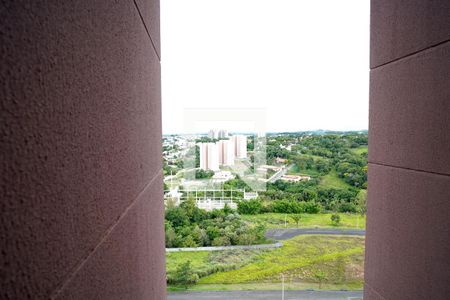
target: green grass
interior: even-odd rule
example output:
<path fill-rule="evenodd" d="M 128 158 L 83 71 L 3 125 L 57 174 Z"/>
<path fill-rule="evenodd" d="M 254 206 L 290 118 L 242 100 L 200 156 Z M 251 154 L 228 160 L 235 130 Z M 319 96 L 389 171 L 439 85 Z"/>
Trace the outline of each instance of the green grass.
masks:
<path fill-rule="evenodd" d="M 313 177 L 317 177 L 321 175 L 320 174 L 317 170 L 313 170 L 301 169 L 296 165 L 293 165 L 287 172 L 288 175 L 301 175 L 305 176 L 305 175 Z"/>
<path fill-rule="evenodd" d="M 347 183 L 343 180 L 344 179 L 339 178 L 335 170 L 331 170 L 328 174 L 322 177 L 320 181 L 320 185 L 324 187 L 333 188 L 346 189 L 350 187 L 352 187 Z"/>
<path fill-rule="evenodd" d="M 255 260 L 257 256 L 264 252 L 266 250 L 229 250 L 227 251 L 207 251 L 185 252 L 172 252 L 166 254 L 166 272 L 169 279 L 173 277 L 178 267 L 187 261 L 190 261 L 193 272 L 197 274 L 200 278 L 220 271 L 224 271 L 236 269 Z"/>
<path fill-rule="evenodd" d="M 207 270 L 208 268 L 207 261 L 209 252 L 205 251 L 200 251 L 196 252 L 172 252 L 166 254 L 166 271 L 168 275 L 169 275 L 175 272 L 176 268 L 185 262 L 189 260 L 191 261 L 191 265 L 194 270 Z"/>
<path fill-rule="evenodd" d="M 288 287 L 292 289 L 299 289 L 318 286 L 318 281 L 314 275 L 320 272 L 325 275 L 322 288 L 326 290 L 330 286 L 344 286 L 348 289 L 361 289 L 363 285 L 364 237 L 329 236 L 299 236 L 285 242 L 282 248 L 264 252 L 259 255 L 256 260 L 237 269 L 223 272 L 218 272 L 200 279 L 195 289 L 239 288 L 243 290 L 248 283 L 247 288 L 259 289 L 270 288 L 280 281 L 281 274 L 283 274 Z"/>
<path fill-rule="evenodd" d="M 300 228 L 323 228 L 364 229 L 365 227 L 365 217 L 358 214 L 340 213 L 341 221 L 339 226 L 333 226 L 331 222 L 331 213 L 322 213 L 318 214 L 301 214 L 301 219 L 299 225 Z M 287 228 L 296 228 L 297 226 L 295 222 L 290 218 L 289 214 L 273 213 L 266 213 L 268 214 L 250 215 L 240 215 L 244 220 L 252 222 L 263 222 L 267 229 L 276 228 L 285 228 L 285 217 L 287 222 Z"/>
<path fill-rule="evenodd" d="M 368 146 L 366 145 L 364 146 L 360 146 L 356 148 L 352 148 L 349 150 L 355 154 L 360 155 L 365 152 L 368 152 Z"/>

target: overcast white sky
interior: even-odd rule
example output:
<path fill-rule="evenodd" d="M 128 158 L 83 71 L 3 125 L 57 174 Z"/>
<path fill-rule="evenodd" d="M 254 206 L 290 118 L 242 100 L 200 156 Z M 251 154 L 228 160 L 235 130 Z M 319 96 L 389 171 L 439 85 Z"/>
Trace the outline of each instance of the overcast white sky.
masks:
<path fill-rule="evenodd" d="M 368 123 L 369 45 L 369 0 L 165 0 L 161 0 L 162 85 L 163 133 L 184 133 L 184 109 L 199 108 L 264 108 L 267 112 L 266 131 L 296 131 L 322 129 L 339 130 L 354 130 L 367 129 Z"/>

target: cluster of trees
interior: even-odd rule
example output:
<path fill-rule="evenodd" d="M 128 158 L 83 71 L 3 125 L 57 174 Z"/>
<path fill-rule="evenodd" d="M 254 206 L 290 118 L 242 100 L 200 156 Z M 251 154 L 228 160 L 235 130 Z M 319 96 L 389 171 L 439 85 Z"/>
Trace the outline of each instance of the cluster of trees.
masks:
<path fill-rule="evenodd" d="M 352 149 L 367 145 L 368 139 L 366 133 L 338 133 L 318 135 L 307 133 L 291 133 L 270 138 L 267 147 L 267 158 L 269 162 L 273 162 L 276 157 L 281 157 L 287 159 L 292 163 L 300 170 L 308 171 L 309 170 L 316 171 L 319 175 L 324 175 L 330 172 L 333 168 L 337 170 L 338 176 L 342 178 L 351 185 L 360 188 L 366 188 L 367 176 L 367 152 L 360 154 L 352 153 Z M 292 146 L 290 151 L 280 146 L 288 144 Z"/>
<path fill-rule="evenodd" d="M 214 175 L 214 171 L 208 170 L 198 169 L 196 170 L 195 171 L 195 178 L 198 179 L 208 179 L 213 177 Z"/>
<path fill-rule="evenodd" d="M 356 187 L 367 188 L 367 151 L 358 156 L 353 155 L 347 155 L 342 158 L 335 166 L 338 176 L 344 179 L 344 181 L 351 185 Z"/>
<path fill-rule="evenodd" d="M 266 192 L 259 192 L 258 199 L 247 201 L 241 201 L 238 205 L 238 212 L 241 214 L 255 214 L 272 212 L 287 213 L 318 213 L 322 211 L 350 212 L 355 213 L 365 209 L 365 203 L 359 195 L 361 190 L 353 187 L 345 188 L 340 188 L 326 187 L 319 185 L 318 180 L 313 179 L 309 181 L 289 182 L 279 180 L 274 183 L 268 183 Z M 243 180 L 237 178 L 224 183 L 225 189 L 234 188 L 248 188 Z"/>
<path fill-rule="evenodd" d="M 219 210 L 214 210 L 210 212 L 197 208 L 194 200 L 190 199 L 182 203 L 179 207 L 167 208 L 165 214 L 166 247 L 189 247 L 212 246 L 246 245 L 259 244 L 265 242 L 264 236 L 265 228 L 263 224 L 249 224 L 243 221 L 238 214 L 227 206 L 223 209 Z"/>
<path fill-rule="evenodd" d="M 172 173 L 173 175 L 177 174 L 177 172 L 183 169 L 183 160 L 181 159 L 177 159 L 174 163 L 170 164 L 168 162 L 166 159 L 163 159 L 163 169 L 164 175 L 169 175 Z"/>
<path fill-rule="evenodd" d="M 292 203 L 299 202 L 314 203 L 320 206 L 324 211 L 357 212 L 365 209 L 358 197 L 359 192 L 367 188 L 367 151 L 353 150 L 362 146 L 367 146 L 368 140 L 367 133 L 348 133 L 342 132 L 318 134 L 311 132 L 303 133 L 290 133 L 274 135 L 268 138 L 267 154 L 269 162 L 273 162 L 277 156 L 287 159 L 287 163 L 293 165 L 294 172 L 312 174 L 313 179 L 307 182 L 293 183 L 284 182 L 280 180 L 272 184 L 268 184 L 267 192 L 261 193 L 261 202 L 280 200 L 284 201 L 282 207 L 293 207 L 285 210 L 298 211 L 305 205 Z M 321 177 L 333 172 L 349 185 L 337 188 L 320 184 Z M 290 145 L 291 151 L 286 150 L 286 145 Z M 278 204 L 274 207 L 282 206 Z M 264 204 L 262 210 L 264 211 Z"/>
<path fill-rule="evenodd" d="M 292 183 L 279 180 L 272 184 L 268 184 L 266 192 L 260 194 L 260 196 L 263 201 L 273 201 L 281 199 L 288 201 L 295 201 L 300 202 L 313 203 L 318 205 L 325 210 L 329 211 L 352 212 L 356 212 L 357 208 L 359 204 L 357 195 L 359 194 L 360 190 L 356 188 L 333 188 L 320 186 L 316 180 L 304 181 Z"/>
<path fill-rule="evenodd" d="M 331 170 L 332 168 L 332 164 L 328 161 L 330 160 L 319 158 L 321 159 L 314 159 L 313 157 L 302 155 L 296 155 L 291 158 L 291 162 L 295 165 L 297 169 L 302 170 L 313 170 L 322 175 L 328 174 Z"/>
<path fill-rule="evenodd" d="M 238 212 L 241 214 L 249 214 L 254 215 L 256 214 L 273 212 L 278 213 L 287 213 L 291 214 L 308 213 L 318 213 L 322 210 L 322 206 L 320 204 L 313 201 L 307 202 L 303 201 L 283 200 L 276 200 L 268 202 L 263 203 L 260 199 L 254 199 L 247 201 L 242 201 L 238 203 Z"/>

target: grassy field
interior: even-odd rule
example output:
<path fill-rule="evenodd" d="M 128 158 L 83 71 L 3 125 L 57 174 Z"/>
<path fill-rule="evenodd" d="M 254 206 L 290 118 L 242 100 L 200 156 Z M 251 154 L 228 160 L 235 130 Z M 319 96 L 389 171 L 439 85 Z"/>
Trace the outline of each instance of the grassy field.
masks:
<path fill-rule="evenodd" d="M 356 148 L 352 148 L 349 150 L 355 154 L 360 155 L 365 152 L 368 152 L 368 146 L 366 145 L 367 146 L 361 146 Z"/>
<path fill-rule="evenodd" d="M 259 289 L 270 288 L 280 282 L 282 273 L 288 286 L 292 289 L 301 289 L 310 286 L 318 287 L 320 280 L 323 284 L 322 289 L 334 288 L 361 289 L 363 285 L 364 237 L 328 236 L 299 236 L 285 242 L 282 248 L 264 252 L 258 256 L 256 260 L 240 268 L 229 271 L 215 273 L 200 279 L 196 288 L 212 288 L 217 289 L 220 284 L 222 289 L 245 287 Z M 322 280 L 318 279 L 319 273 Z"/>
<path fill-rule="evenodd" d="M 324 213 L 322 214 L 301 214 L 301 219 L 299 225 L 300 228 L 312 228 L 316 227 L 321 228 L 341 228 L 364 229 L 366 220 L 365 217 L 358 214 L 354 214 L 340 213 L 341 221 L 339 226 L 333 226 L 331 222 L 331 213 Z M 266 214 L 252 215 L 241 215 L 242 219 L 252 222 L 260 222 L 264 223 L 267 229 L 276 228 L 284 228 L 286 218 L 287 228 L 297 228 L 296 222 L 290 218 L 289 214 L 271 213 Z"/>
<path fill-rule="evenodd" d="M 288 171 L 287 174 L 290 175 L 301 175 L 305 176 L 305 175 L 313 177 L 317 177 L 321 175 L 320 174 L 318 171 L 314 170 L 300 169 L 297 165 L 293 165 Z"/>
<path fill-rule="evenodd" d="M 174 273 L 177 267 L 183 263 L 189 260 L 191 261 L 191 265 L 194 270 L 202 272 L 207 272 L 209 267 L 207 263 L 208 261 L 208 254 L 211 252 L 203 251 L 196 252 L 174 252 L 166 254 L 166 271 L 169 276 Z"/>
<path fill-rule="evenodd" d="M 190 261 L 193 272 L 202 277 L 203 277 L 216 272 L 232 270 L 239 268 L 256 260 L 257 257 L 266 250 L 231 250 L 229 251 L 208 251 L 186 252 L 174 252 L 166 254 L 166 271 L 168 278 L 172 278 L 179 266 L 187 261 Z"/>
<path fill-rule="evenodd" d="M 346 183 L 343 179 L 339 178 L 335 170 L 331 170 L 329 173 L 321 178 L 320 185 L 329 188 L 338 188 L 345 189 L 350 187 L 350 185 Z"/>
<path fill-rule="evenodd" d="M 198 283 L 188 289 L 193 290 L 271 290 L 280 288 L 280 275 L 284 275 L 286 289 L 337 289 L 358 290 L 363 287 L 364 253 L 364 237 L 328 236 L 299 236 L 284 242 L 283 247 L 271 250 L 256 250 L 200 252 L 180 252 L 167 254 L 167 272 L 169 277 L 176 267 L 184 261 L 190 260 L 194 271 L 201 275 Z M 185 290 L 175 285 L 169 285 L 168 289 L 172 291 Z M 202 273 L 211 268 L 216 268 L 210 274 Z M 225 264 L 227 268 L 221 269 Z M 321 280 L 317 275 L 321 274 Z"/>

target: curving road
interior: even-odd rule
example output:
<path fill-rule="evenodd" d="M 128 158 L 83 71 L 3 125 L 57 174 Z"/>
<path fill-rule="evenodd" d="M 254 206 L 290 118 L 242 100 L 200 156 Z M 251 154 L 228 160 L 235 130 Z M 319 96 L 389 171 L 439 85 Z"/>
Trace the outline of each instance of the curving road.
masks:
<path fill-rule="evenodd" d="M 168 300 L 234 300 L 238 299 L 247 300 L 273 300 L 282 299 L 281 291 L 203 291 L 201 292 L 193 291 L 168 293 Z M 291 291 L 285 291 L 284 300 L 362 300 L 363 295 L 363 291 L 295 291 L 289 290 Z"/>
<path fill-rule="evenodd" d="M 278 241 L 282 240 L 286 240 L 294 237 L 300 235 L 344 235 L 361 236 L 365 236 L 365 230 L 353 229 L 326 228 L 291 228 L 287 229 L 281 228 L 283 229 L 270 229 L 266 231 L 265 237 Z"/>

